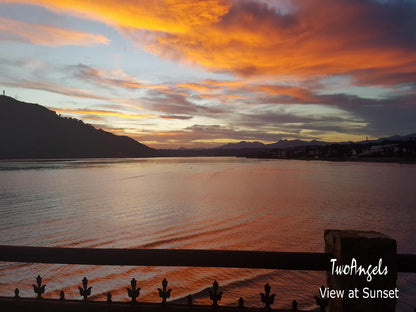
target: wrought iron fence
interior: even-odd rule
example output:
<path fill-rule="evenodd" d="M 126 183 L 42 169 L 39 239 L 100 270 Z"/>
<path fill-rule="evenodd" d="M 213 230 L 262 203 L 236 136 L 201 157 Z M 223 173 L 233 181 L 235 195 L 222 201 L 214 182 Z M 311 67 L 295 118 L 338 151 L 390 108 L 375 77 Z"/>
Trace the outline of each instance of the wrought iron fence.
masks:
<path fill-rule="evenodd" d="M 164 266 L 219 267 L 323 271 L 329 271 L 331 255 L 324 253 L 284 252 L 209 250 L 159 249 L 126 249 L 32 247 L 14 246 L 0 246 L 0 261 L 34 263 L 76 264 L 95 265 Z M 89 301 L 93 289 L 88 283 L 87 277 L 83 278 L 78 289 L 82 300 L 66 299 L 64 291 L 60 292 L 59 298 L 53 299 L 43 299 L 47 287 L 39 275 L 33 287 L 35 298 L 21 298 L 20 290 L 16 288 L 14 297 L 0 297 L 0 311 L 133 311 L 210 311 L 214 310 L 229 311 L 270 311 L 276 294 L 272 294 L 271 287 L 268 283 L 264 286 L 264 292 L 259 293 L 259 298 L 264 306 L 264 309 L 245 307 L 244 298 L 238 299 L 238 306 L 232 307 L 220 305 L 222 294 L 218 282 L 214 281 L 208 295 L 213 305 L 195 305 L 190 294 L 187 299 L 187 304 L 175 304 L 168 301 L 172 290 L 168 286 L 168 282 L 165 278 L 157 291 L 161 299 L 160 303 L 151 303 L 139 302 L 140 288 L 134 277 L 130 282 L 130 286 L 126 291 L 130 302 L 113 302 L 111 291 L 107 292 L 106 301 Z M 397 272 L 416 272 L 416 255 L 402 255 L 397 255 Z M 316 311 L 325 311 L 329 299 L 315 297 L 317 306 Z M 297 301 L 293 300 L 291 309 L 285 311 L 298 311 Z"/>

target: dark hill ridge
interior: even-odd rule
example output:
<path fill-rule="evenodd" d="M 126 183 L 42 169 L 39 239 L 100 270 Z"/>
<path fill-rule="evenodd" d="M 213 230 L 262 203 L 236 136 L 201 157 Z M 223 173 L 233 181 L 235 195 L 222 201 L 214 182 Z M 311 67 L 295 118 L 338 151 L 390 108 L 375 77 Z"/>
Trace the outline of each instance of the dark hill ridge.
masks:
<path fill-rule="evenodd" d="M 156 156 L 157 151 L 126 136 L 117 136 L 111 133 L 97 129 L 76 119 L 60 117 L 54 112 L 37 104 L 32 104 L 18 101 L 13 98 L 5 96 L 0 96 L 0 159 L 11 159 L 16 158 L 20 159 L 43 158 L 75 158 L 110 157 L 145 157 Z"/>

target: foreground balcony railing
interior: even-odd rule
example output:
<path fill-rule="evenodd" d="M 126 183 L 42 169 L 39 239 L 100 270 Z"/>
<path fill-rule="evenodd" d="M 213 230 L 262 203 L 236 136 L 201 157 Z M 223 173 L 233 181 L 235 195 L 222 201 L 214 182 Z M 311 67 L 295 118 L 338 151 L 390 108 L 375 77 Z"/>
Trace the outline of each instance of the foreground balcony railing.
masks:
<path fill-rule="evenodd" d="M 199 250 L 133 249 L 67 248 L 43 247 L 0 246 L 0 261 L 34 263 L 74 264 L 91 265 L 166 266 L 175 266 L 245 268 L 294 270 L 331 271 L 331 258 L 336 257 L 335 252 L 320 253 L 243 251 Z M 21 298 L 19 288 L 14 290 L 15 296 L 7 297 L 0 297 L 0 311 L 138 311 L 211 311 L 216 308 L 225 311 L 258 311 L 263 310 L 270 311 L 274 302 L 274 295 L 269 284 L 264 285 L 264 292 L 258 294 L 264 308 L 249 308 L 244 306 L 244 298 L 238 299 L 238 306 L 230 307 L 220 305 L 222 292 L 218 283 L 214 281 L 208 295 L 213 305 L 194 305 L 192 295 L 188 296 L 188 304 L 175 304 L 168 301 L 172 290 L 165 278 L 161 283 L 161 288 L 156 289 L 161 301 L 157 303 L 149 303 L 139 302 L 140 288 L 136 280 L 132 279 L 126 293 L 129 302 L 113 302 L 111 290 L 108 291 L 106 301 L 92 301 L 88 299 L 92 294 L 92 288 L 88 283 L 87 276 L 82 279 L 78 288 L 80 300 L 65 297 L 65 293 L 61 290 L 59 298 L 53 299 L 43 299 L 46 288 L 40 275 L 33 286 L 34 298 Z M 394 262 L 393 275 L 388 278 L 396 280 L 397 272 L 416 272 L 416 255 L 394 254 L 392 261 Z M 331 309 L 330 299 L 315 296 L 317 307 L 314 311 L 355 311 L 350 309 L 339 310 L 336 306 L 340 303 L 333 303 Z M 326 244 L 336 244 L 336 239 L 331 236 L 329 240 L 325 234 Z M 383 257 L 391 257 L 381 250 L 377 239 L 377 249 Z M 298 311 L 297 302 L 292 300 L 292 309 L 286 311 Z M 382 309 L 377 311 L 391 311 L 383 305 Z M 369 253 L 367 249 L 360 252 L 364 254 Z M 335 237 L 342 240 L 336 233 Z"/>

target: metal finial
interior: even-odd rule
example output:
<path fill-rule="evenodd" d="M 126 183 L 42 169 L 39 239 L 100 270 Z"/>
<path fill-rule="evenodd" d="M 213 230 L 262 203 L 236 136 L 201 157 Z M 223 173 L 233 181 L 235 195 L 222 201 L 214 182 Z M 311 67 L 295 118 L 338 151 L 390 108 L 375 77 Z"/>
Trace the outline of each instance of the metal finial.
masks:
<path fill-rule="evenodd" d="M 106 304 L 107 303 L 112 303 L 112 296 L 111 292 L 108 292 L 106 296 L 107 296 Z"/>
<path fill-rule="evenodd" d="M 33 285 L 34 291 L 36 295 L 37 293 L 37 299 L 42 299 L 42 295 L 45 291 L 45 289 L 46 285 L 42 285 L 42 279 L 39 274 L 36 279 L 37 285 Z"/>
<path fill-rule="evenodd" d="M 271 287 L 268 282 L 264 287 L 265 291 L 265 293 L 260 293 L 261 297 L 261 301 L 265 304 L 265 309 L 269 311 L 271 309 L 270 307 L 274 302 L 275 294 L 270 295 Z"/>
<path fill-rule="evenodd" d="M 167 304 L 166 299 L 170 297 L 170 294 L 172 289 L 167 290 L 167 287 L 168 283 L 165 277 L 162 282 L 162 289 L 158 288 L 159 293 L 159 297 L 163 298 L 162 299 L 162 304 Z"/>
<path fill-rule="evenodd" d="M 137 284 L 137 281 L 133 278 L 131 281 L 131 288 L 127 288 L 128 294 L 128 295 L 131 299 L 132 302 L 135 303 L 137 298 L 139 297 L 141 288 L 136 288 Z"/>
<path fill-rule="evenodd" d="M 63 290 L 61 290 L 59 296 L 59 301 L 65 301 L 65 295 Z"/>
<path fill-rule="evenodd" d="M 296 300 L 293 300 L 292 303 L 292 311 L 298 311 L 298 304 Z"/>
<path fill-rule="evenodd" d="M 219 286 L 218 282 L 215 280 L 213 284 L 213 286 L 211 290 L 209 290 L 210 298 L 213 302 L 213 306 L 217 307 L 218 305 L 218 301 L 220 301 L 223 293 L 222 291 L 220 292 L 218 292 Z"/>
<path fill-rule="evenodd" d="M 244 307 L 244 300 L 241 296 L 238 301 L 238 305 L 240 309 L 243 309 Z"/>
<path fill-rule="evenodd" d="M 83 301 L 86 302 L 87 302 L 87 297 L 91 295 L 91 291 L 92 287 L 88 287 L 88 280 L 85 276 L 82 281 L 83 288 L 79 287 L 78 287 L 80 295 L 83 297 Z"/>
<path fill-rule="evenodd" d="M 14 292 L 15 294 L 14 298 L 17 299 L 21 298 L 20 297 L 19 293 L 19 289 L 17 287 Z"/>

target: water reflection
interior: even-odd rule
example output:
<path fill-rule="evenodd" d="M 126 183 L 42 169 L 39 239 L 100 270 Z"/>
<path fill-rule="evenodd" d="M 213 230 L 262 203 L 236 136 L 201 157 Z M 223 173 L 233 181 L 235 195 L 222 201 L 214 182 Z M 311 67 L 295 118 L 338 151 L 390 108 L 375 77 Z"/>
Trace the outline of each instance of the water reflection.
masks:
<path fill-rule="evenodd" d="M 249 160 L 234 158 L 161 158 L 157 159 L 112 159 L 29 162 L 0 162 L 0 244 L 78 247 L 232 249 L 283 251 L 323 251 L 323 231 L 328 228 L 368 230 L 380 231 L 397 239 L 399 252 L 416 253 L 412 220 L 416 220 L 414 184 L 416 168 L 412 165 Z M 207 290 L 216 278 L 224 292 L 222 303 L 237 304 L 238 297 L 243 296 L 247 305 L 261 305 L 259 294 L 267 282 L 272 285 L 272 292 L 277 294 L 275 307 L 290 307 L 292 300 L 297 300 L 301 309 L 313 304 L 313 297 L 326 278 L 322 273 L 236 269 L 196 268 L 117 267 L 29 264 L 2 264 L 0 266 L 0 295 L 7 295 L 21 283 L 21 296 L 33 296 L 32 284 L 35 277 L 40 273 L 47 285 L 47 296 L 58 297 L 60 289 L 64 289 L 67 298 L 79 298 L 78 287 L 83 276 L 88 276 L 95 298 L 105 300 L 106 293 L 111 289 L 114 300 L 128 300 L 126 288 L 134 276 L 141 288 L 140 301 L 159 301 L 157 290 L 165 276 L 172 290 L 171 300 L 185 300 L 188 293 L 194 293 L 196 303 L 208 303 Z M 416 296 L 414 292 L 415 278 L 407 277 L 399 281 L 405 305 Z"/>

